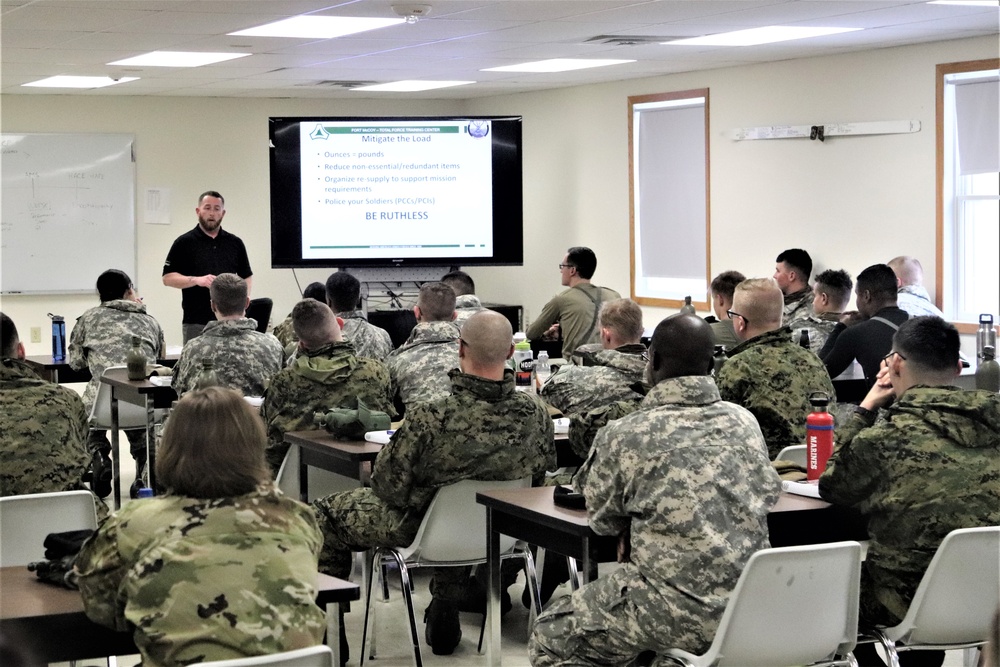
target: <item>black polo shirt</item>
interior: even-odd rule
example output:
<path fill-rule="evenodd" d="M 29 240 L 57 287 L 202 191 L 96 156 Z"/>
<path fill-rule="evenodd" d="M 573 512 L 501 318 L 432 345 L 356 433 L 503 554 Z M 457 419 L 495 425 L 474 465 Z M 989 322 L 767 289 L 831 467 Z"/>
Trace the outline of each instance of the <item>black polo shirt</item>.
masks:
<path fill-rule="evenodd" d="M 253 275 L 244 244 L 240 238 L 220 228 L 216 238 L 209 237 L 197 225 L 194 229 L 178 237 L 171 246 L 163 267 L 163 275 L 174 272 L 187 276 L 218 275 L 222 273 L 235 273 L 245 279 Z M 209 289 L 197 285 L 182 289 L 183 324 L 204 324 L 215 319 L 211 309 Z"/>

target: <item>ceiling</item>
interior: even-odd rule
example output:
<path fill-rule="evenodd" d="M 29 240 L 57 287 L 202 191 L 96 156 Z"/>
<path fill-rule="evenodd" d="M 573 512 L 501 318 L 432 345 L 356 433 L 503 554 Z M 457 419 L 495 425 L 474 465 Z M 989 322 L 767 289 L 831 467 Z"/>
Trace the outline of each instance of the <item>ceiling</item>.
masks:
<path fill-rule="evenodd" d="M 228 36 L 232 32 L 304 13 L 347 16 L 396 17 L 392 4 L 408 4 L 400 0 L 23 0 L 0 0 L 0 91 L 4 94 L 44 94 L 319 98 L 382 97 L 436 99 L 466 99 L 961 38 L 998 34 L 999 9 L 926 4 L 921 0 L 421 0 L 433 9 L 420 21 L 329 40 Z M 857 32 L 750 47 L 665 46 L 656 42 L 769 25 L 859 27 Z M 198 68 L 118 67 L 106 63 L 155 50 L 248 51 L 254 55 Z M 550 58 L 598 58 L 635 59 L 633 63 L 561 73 L 518 73 L 484 72 L 480 69 Z M 417 93 L 383 93 L 351 91 L 345 82 L 381 83 L 403 79 L 472 80 L 474 84 Z M 56 75 L 138 76 L 139 80 L 95 90 L 25 88 L 21 84 Z"/>

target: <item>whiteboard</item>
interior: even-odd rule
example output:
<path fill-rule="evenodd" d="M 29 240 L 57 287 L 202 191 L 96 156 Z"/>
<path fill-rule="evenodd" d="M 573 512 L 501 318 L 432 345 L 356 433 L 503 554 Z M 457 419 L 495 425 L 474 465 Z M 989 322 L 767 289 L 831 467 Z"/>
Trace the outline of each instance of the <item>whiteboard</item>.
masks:
<path fill-rule="evenodd" d="M 0 162 L 2 166 L 2 216 L 0 220 L 0 293 L 48 293 L 93 292 L 97 277 L 108 268 L 121 269 L 136 279 L 135 178 L 132 134 L 25 134 L 5 133 L 0 136 Z"/>

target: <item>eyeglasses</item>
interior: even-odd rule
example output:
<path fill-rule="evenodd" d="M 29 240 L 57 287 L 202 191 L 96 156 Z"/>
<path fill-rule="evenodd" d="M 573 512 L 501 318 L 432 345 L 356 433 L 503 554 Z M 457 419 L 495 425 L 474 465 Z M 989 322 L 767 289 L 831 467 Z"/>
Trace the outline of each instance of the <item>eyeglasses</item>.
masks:
<path fill-rule="evenodd" d="M 569 264 L 559 264 L 558 267 L 560 270 L 568 268 L 576 268 L 575 265 Z"/>
<path fill-rule="evenodd" d="M 749 320 L 744 316 L 731 310 L 726 311 L 730 319 L 737 317 L 739 317 L 744 320 L 745 325 L 749 326 Z"/>
<path fill-rule="evenodd" d="M 881 361 L 885 364 L 888 365 L 890 358 L 894 355 L 899 356 L 904 362 L 907 358 L 897 351 L 893 350 L 883 357 Z"/>

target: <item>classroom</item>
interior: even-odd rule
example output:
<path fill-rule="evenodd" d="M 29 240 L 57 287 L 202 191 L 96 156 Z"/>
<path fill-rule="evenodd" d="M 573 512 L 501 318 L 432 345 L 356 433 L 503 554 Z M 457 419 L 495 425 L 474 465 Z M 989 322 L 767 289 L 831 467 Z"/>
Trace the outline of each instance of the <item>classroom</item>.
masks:
<path fill-rule="evenodd" d="M 807 248 L 818 271 L 845 268 L 853 277 L 865 267 L 907 254 L 923 261 L 925 287 L 936 298 L 938 244 L 936 214 L 936 65 L 998 58 L 998 34 L 968 37 L 959 31 L 942 40 L 839 53 L 522 92 L 463 98 L 460 94 L 350 98 L 317 94 L 216 96 L 204 89 L 196 96 L 125 94 L 16 94 L 8 86 L 0 97 L 2 132 L 125 133 L 135 137 L 136 235 L 137 272 L 132 278 L 149 311 L 163 326 L 168 346 L 181 346 L 181 301 L 179 291 L 162 285 L 163 260 L 174 239 L 194 226 L 198 194 L 208 189 L 223 193 L 226 203 L 225 229 L 244 239 L 253 271 L 252 297 L 273 298 L 272 325 L 280 322 L 300 298 L 300 287 L 326 279 L 332 269 L 275 269 L 270 267 L 270 203 L 267 121 L 272 116 L 518 115 L 523 117 L 524 266 L 470 268 L 483 302 L 522 305 L 525 327 L 560 288 L 558 266 L 569 246 L 593 247 L 599 260 L 593 283 L 630 295 L 628 97 L 706 88 L 710 90 L 710 275 L 735 268 L 749 277 L 771 277 L 776 255 L 786 248 Z M 29 356 L 50 352 L 48 312 L 65 315 L 68 331 L 77 316 L 97 304 L 93 275 L 80 275 L 78 294 L 0 294 L 0 309 L 16 321 Z M 899 120 L 919 120 L 919 132 L 852 137 L 831 140 L 733 141 L 725 133 L 743 127 Z M 141 199 L 149 189 L 170 190 L 169 224 L 146 224 Z M 649 328 L 677 309 L 643 305 L 644 323 Z M 974 325 L 961 328 L 963 353 L 975 358 Z M 41 341 L 29 341 L 28 330 L 40 327 Z M 1000 267 L 994 267 L 993 279 L 1000 282 Z"/>

